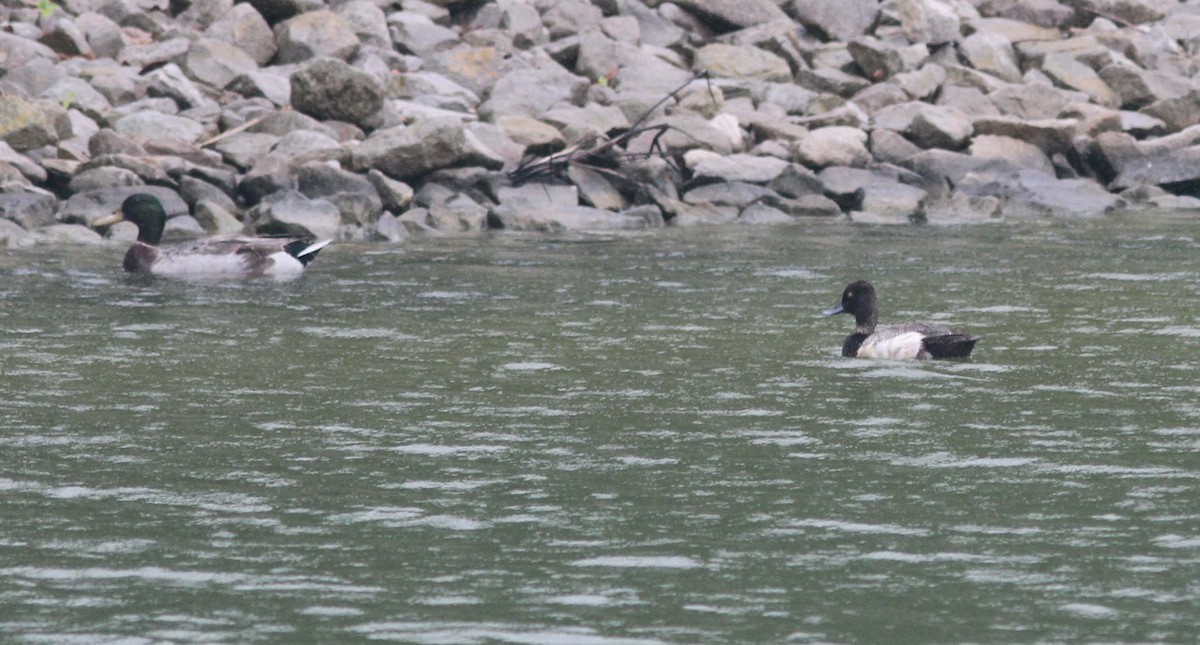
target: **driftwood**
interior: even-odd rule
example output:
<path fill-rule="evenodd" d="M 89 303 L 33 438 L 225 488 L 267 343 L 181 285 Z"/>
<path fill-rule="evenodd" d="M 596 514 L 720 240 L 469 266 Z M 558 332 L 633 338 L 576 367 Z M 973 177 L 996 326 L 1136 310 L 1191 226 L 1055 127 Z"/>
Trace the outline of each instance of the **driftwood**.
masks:
<path fill-rule="evenodd" d="M 623 175 L 611 167 L 614 157 L 621 159 L 636 159 L 658 155 L 674 166 L 673 162 L 660 143 L 661 137 L 670 130 L 682 131 L 665 124 L 646 126 L 645 122 L 667 101 L 675 97 L 699 77 L 707 80 L 707 73 L 693 78 L 669 93 L 643 113 L 631 126 L 615 136 L 598 142 L 592 141 L 579 144 L 560 152 L 539 159 L 523 161 L 518 167 L 507 175 L 512 184 L 516 186 L 535 180 L 559 176 L 572 165 L 579 165 L 610 176 L 625 179 Z M 619 147 L 646 133 L 655 133 L 645 153 L 617 153 Z"/>

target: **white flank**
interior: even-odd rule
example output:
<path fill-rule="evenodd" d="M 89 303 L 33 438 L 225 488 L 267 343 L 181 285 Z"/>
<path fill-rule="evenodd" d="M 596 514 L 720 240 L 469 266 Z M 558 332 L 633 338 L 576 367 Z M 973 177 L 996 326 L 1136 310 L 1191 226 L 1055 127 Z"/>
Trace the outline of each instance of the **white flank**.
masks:
<path fill-rule="evenodd" d="M 284 251 L 279 251 L 267 257 L 272 262 L 264 268 L 263 275 L 279 278 L 288 278 L 296 276 L 303 272 L 304 266 L 297 258 Z"/>
<path fill-rule="evenodd" d="M 215 277 L 226 276 L 240 276 L 246 273 L 246 265 L 243 257 L 235 254 L 214 255 L 170 254 L 164 254 L 152 265 L 151 272 L 156 275 L 179 278 L 211 276 Z"/>
<path fill-rule="evenodd" d="M 896 335 L 876 334 L 869 336 L 858 350 L 857 356 L 863 358 L 896 359 L 917 359 L 922 349 L 923 333 L 913 331 L 900 333 Z"/>

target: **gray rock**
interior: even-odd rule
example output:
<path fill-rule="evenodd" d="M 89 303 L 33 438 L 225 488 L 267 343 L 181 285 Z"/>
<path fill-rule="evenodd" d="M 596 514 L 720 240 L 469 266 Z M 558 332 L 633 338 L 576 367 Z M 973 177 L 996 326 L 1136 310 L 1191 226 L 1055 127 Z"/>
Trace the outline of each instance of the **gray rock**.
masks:
<path fill-rule="evenodd" d="M 388 211 L 401 212 L 407 209 L 414 197 L 414 191 L 412 187 L 405 183 L 390 178 L 378 171 L 371 169 L 367 174 L 368 179 L 381 199 L 383 205 Z"/>
<path fill-rule="evenodd" d="M 276 60 L 280 63 L 293 63 L 306 61 L 315 58 L 334 58 L 347 60 L 357 52 L 359 45 L 358 37 L 347 23 L 334 12 L 322 9 L 301 14 L 287 20 L 276 27 L 274 31 L 277 50 Z"/>
<path fill-rule="evenodd" d="M 24 229 L 15 223 L 6 219 L 0 219 L 0 244 L 9 249 L 27 247 L 36 244 L 37 240 L 34 234 Z M 4 195 L 0 195 L 1 201 Z"/>
<path fill-rule="evenodd" d="M 61 244 L 85 244 L 96 245 L 104 243 L 104 239 L 99 234 L 83 225 L 73 224 L 53 224 L 40 228 L 33 234 L 38 243 Z"/>
<path fill-rule="evenodd" d="M 877 82 L 891 78 L 897 74 L 907 71 L 906 63 L 897 46 L 891 43 L 887 43 L 870 36 L 863 36 L 847 42 L 847 47 L 855 63 L 862 71 L 866 78 Z"/>
<path fill-rule="evenodd" d="M 1075 17 L 1075 12 L 1071 9 L 1054 0 L 986 0 L 978 6 L 979 11 L 988 16 L 1021 21 L 1048 28 L 1067 28 Z"/>
<path fill-rule="evenodd" d="M 1006 162 L 1016 167 L 1040 171 L 1050 175 L 1055 175 L 1054 167 L 1049 158 L 1037 147 L 1024 141 L 1007 137 L 988 135 L 984 135 L 973 138 L 969 151 L 972 156 L 986 160 L 998 160 Z"/>
<path fill-rule="evenodd" d="M 1020 82 L 1022 75 L 1011 41 L 1004 35 L 1000 33 L 981 31 L 973 34 L 962 41 L 960 48 L 962 55 L 973 68 L 1012 83 Z"/>
<path fill-rule="evenodd" d="M 842 210 L 836 202 L 820 194 L 805 194 L 796 197 L 764 200 L 764 205 L 778 209 L 792 217 L 804 218 L 811 217 L 834 217 L 842 215 Z"/>
<path fill-rule="evenodd" d="M 362 44 L 390 49 L 392 45 L 391 36 L 388 29 L 386 15 L 376 4 L 367 0 L 352 0 L 337 7 L 335 11 L 355 33 Z"/>
<path fill-rule="evenodd" d="M 696 14 L 722 31 L 753 26 L 779 20 L 787 20 L 787 16 L 775 3 L 768 0 L 679 0 L 678 5 Z"/>
<path fill-rule="evenodd" d="M 52 195 L 35 192 L 27 192 L 7 191 L 0 194 L 0 220 L 13 222 L 28 231 L 52 224 L 56 221 L 54 210 L 56 200 Z"/>
<path fill-rule="evenodd" d="M 923 104 L 904 133 L 917 145 L 926 148 L 940 148 L 955 150 L 962 148 L 973 133 L 973 128 L 970 118 L 965 114 L 953 108 Z"/>
<path fill-rule="evenodd" d="M 259 65 L 265 65 L 273 59 L 277 52 L 275 37 L 269 25 L 260 13 L 250 3 L 240 3 L 235 5 L 204 31 L 207 37 L 223 41 L 235 46 L 249 56 Z"/>
<path fill-rule="evenodd" d="M 568 146 L 590 141 L 597 141 L 606 137 L 611 133 L 619 133 L 629 128 L 630 124 L 623 113 L 616 107 L 591 104 L 584 107 L 564 106 L 554 108 L 543 113 L 540 119 L 560 130 Z"/>
<path fill-rule="evenodd" d="M 829 40 L 849 41 L 870 31 L 875 25 L 879 11 L 879 3 L 875 0 L 848 0 L 837 2 L 815 2 L 808 0 L 793 0 L 789 5 L 792 14 L 806 27 L 814 30 Z"/>
<path fill-rule="evenodd" d="M 895 5 L 904 34 L 911 42 L 935 44 L 958 41 L 960 37 L 960 18 L 950 4 L 941 0 L 896 0 Z"/>
<path fill-rule="evenodd" d="M 196 203 L 193 213 L 195 221 L 201 226 L 205 234 L 218 236 L 229 235 L 236 235 L 242 233 L 244 229 L 242 222 L 236 218 L 233 214 L 222 205 L 213 201 L 203 199 Z"/>
<path fill-rule="evenodd" d="M 323 133 L 333 138 L 337 139 L 337 132 L 313 118 L 295 111 L 289 110 L 269 113 L 266 118 L 249 127 L 246 131 L 250 132 L 270 134 L 280 137 L 284 136 L 295 130 L 310 130 Z"/>
<path fill-rule="evenodd" d="M 318 0 L 252 0 L 251 4 L 269 23 L 274 24 L 305 12 L 309 12 L 324 8 L 324 4 Z"/>
<path fill-rule="evenodd" d="M 715 206 L 732 206 L 743 209 L 751 204 L 770 198 L 778 199 L 781 197 L 771 189 L 758 185 L 735 181 L 714 183 L 699 186 L 688 191 L 683 195 L 683 200 L 690 204 L 711 204 Z"/>
<path fill-rule="evenodd" d="M 925 223 L 950 225 L 985 222 L 999 218 L 1002 204 L 1002 200 L 994 196 L 971 196 L 954 190 L 949 196 L 939 199 L 927 200 L 920 215 Z"/>
<path fill-rule="evenodd" d="M 921 151 L 922 149 L 894 131 L 886 129 L 876 129 L 870 132 L 869 145 L 871 153 L 877 162 L 898 164 Z"/>
<path fill-rule="evenodd" d="M 68 131 L 70 126 L 64 109 L 57 102 L 44 100 L 30 101 L 20 97 L 0 95 L 0 141 L 5 142 L 14 149 L 22 152 L 53 144 L 64 136 L 70 136 Z"/>
<path fill-rule="evenodd" d="M 1007 117 L 988 117 L 976 119 L 974 125 L 976 135 L 998 135 L 1023 140 L 1036 146 L 1048 155 L 1064 153 L 1070 149 L 1075 127 L 1077 121 L 1071 119 L 1029 120 Z"/>
<path fill-rule="evenodd" d="M 458 33 L 453 30 L 436 24 L 426 16 L 407 11 L 402 11 L 388 15 L 388 23 L 392 40 L 398 50 L 424 58 L 434 53 L 447 50 L 458 44 L 460 40 Z"/>
<path fill-rule="evenodd" d="M 507 0 L 503 0 L 498 3 L 500 10 L 500 16 L 499 27 L 507 33 L 511 34 L 515 45 L 523 49 L 544 44 L 549 40 L 548 32 L 544 26 L 537 9 L 529 4 Z M 633 27 L 636 30 L 636 21 L 630 17 L 624 17 L 634 22 Z"/>
<path fill-rule="evenodd" d="M 296 109 L 320 119 L 334 119 L 362 125 L 383 107 L 384 89 L 375 78 L 352 67 L 343 61 L 331 58 L 323 58 L 314 61 L 296 70 L 290 77 L 292 103 Z"/>
<path fill-rule="evenodd" d="M 617 211 L 625 209 L 629 206 L 628 200 L 622 194 L 600 171 L 576 164 L 568 166 L 568 176 L 578 192 L 580 201 L 585 204 L 602 210 Z"/>
<path fill-rule="evenodd" d="M 35 97 L 41 94 L 48 88 L 57 82 L 68 77 L 67 71 L 62 67 L 47 59 L 35 58 L 26 65 L 9 69 L 3 76 L 3 83 L 10 88 L 17 89 L 14 93 L 29 97 Z"/>
<path fill-rule="evenodd" d="M 778 82 L 789 81 L 792 77 L 791 69 L 784 59 L 774 54 L 752 46 L 742 46 L 714 43 L 701 48 L 695 52 L 693 67 L 699 72 L 706 71 L 717 77 L 740 79 L 751 79 Z"/>
<path fill-rule="evenodd" d="M 866 147 L 867 134 L 858 128 L 842 127 L 828 127 L 815 130 L 795 145 L 796 158 L 807 166 L 815 168 L 824 168 L 828 166 L 863 166 L 870 160 L 870 154 Z"/>
<path fill-rule="evenodd" d="M 893 79 L 909 96 L 915 99 L 925 99 L 936 93 L 942 86 L 946 78 L 946 71 L 942 66 L 930 63 L 915 71 L 899 74 Z"/>
<path fill-rule="evenodd" d="M 119 134 L 129 135 L 148 140 L 167 138 L 177 138 L 193 143 L 205 136 L 207 129 L 205 125 L 187 118 L 151 111 L 141 111 L 118 119 L 113 125 L 113 129 Z"/>
<path fill-rule="evenodd" d="M 164 97 L 170 99 L 179 106 L 186 109 L 193 108 L 206 108 L 217 105 L 176 65 L 171 63 L 154 70 L 145 75 L 147 94 L 152 97 Z"/>
<path fill-rule="evenodd" d="M 104 15 L 93 12 L 83 12 L 76 18 L 75 23 L 84 36 L 94 55 L 98 57 L 115 59 L 124 45 L 119 25 Z"/>
<path fill-rule="evenodd" d="M 1065 217 L 1094 217 L 1108 214 L 1125 204 L 1118 196 L 1111 194 L 1091 180 L 1081 179 L 1060 180 L 1037 171 L 1024 171 L 1018 174 L 1018 191 L 1008 197 L 1001 207 L 1001 213 L 1005 216 Z"/>
<path fill-rule="evenodd" d="M 130 170 L 116 166 L 105 166 L 90 169 L 79 173 L 72 177 L 68 185 L 68 191 L 72 193 L 85 192 L 110 187 L 133 186 L 141 185 L 145 183 L 138 174 Z"/>
<path fill-rule="evenodd" d="M 133 156 L 141 156 L 147 154 L 146 150 L 140 145 L 128 137 L 119 134 L 110 129 L 102 129 L 89 140 L 89 152 L 94 157 L 110 154 L 125 154 Z"/>
<path fill-rule="evenodd" d="M 709 150 L 722 154 L 731 154 L 736 145 L 740 146 L 740 141 L 732 141 L 728 132 L 715 126 L 711 121 L 691 112 L 679 112 L 663 118 L 654 120 L 648 125 L 669 127 L 657 141 L 661 146 L 672 154 L 679 154 L 694 149 Z M 625 148 L 631 151 L 648 151 L 657 132 L 646 132 L 632 140 Z"/>
<path fill-rule="evenodd" d="M 524 146 L 526 154 L 534 156 L 545 156 L 561 150 L 565 147 L 565 141 L 561 132 L 555 127 L 532 118 L 521 116 L 501 116 L 496 123 L 502 127 L 511 139 L 520 145 Z"/>
<path fill-rule="evenodd" d="M 605 15 L 600 8 L 585 0 L 565 0 L 549 4 L 541 17 L 543 24 L 548 31 L 550 38 L 556 40 L 577 34 L 590 28 L 598 28 Z"/>
<path fill-rule="evenodd" d="M 886 107 L 911 101 L 910 95 L 894 82 L 875 83 L 851 97 L 851 102 L 858 106 L 868 114 L 874 114 Z"/>
<path fill-rule="evenodd" d="M 307 197 L 314 198 L 321 197 L 334 204 L 338 209 L 344 223 L 353 224 L 367 224 L 376 221 L 383 211 L 383 203 L 372 182 L 364 176 L 344 171 L 329 164 L 315 162 L 302 165 L 297 174 L 298 190 Z"/>
<path fill-rule="evenodd" d="M 424 120 L 407 127 L 403 126 L 375 132 L 352 151 L 351 160 L 354 169 L 358 171 L 377 169 L 394 178 L 405 179 L 418 177 L 434 170 L 455 166 L 478 165 L 494 169 L 502 167 L 503 161 L 493 157 L 489 151 L 474 147 L 460 121 L 442 118 Z"/>
<path fill-rule="evenodd" d="M 298 235 L 321 239 L 336 239 L 341 228 L 341 218 L 336 207 L 325 199 L 309 199 L 294 191 L 286 191 L 264 201 L 247 213 L 253 223 L 253 229 L 257 234 L 280 235 Z"/>
<path fill-rule="evenodd" d="M 243 171 L 248 170 L 253 167 L 273 149 L 280 138 L 274 135 L 248 132 L 240 132 L 219 141 L 212 147 L 221 154 L 224 161 Z"/>
<path fill-rule="evenodd" d="M 548 66 L 544 68 L 515 70 L 498 79 L 492 89 L 492 93 L 479 108 L 480 117 L 493 122 L 501 116 L 522 116 L 535 118 L 558 103 L 565 103 L 578 106 L 584 103 L 589 84 L 587 80 L 574 75 L 557 66 Z"/>
<path fill-rule="evenodd" d="M 811 70 L 803 69 L 796 71 L 795 77 L 797 82 L 806 88 L 814 91 L 835 94 L 842 97 L 848 98 L 867 88 L 871 83 L 865 79 L 851 75 L 837 69 L 819 69 Z"/>
<path fill-rule="evenodd" d="M 134 68 L 143 68 L 175 61 L 186 55 L 191 43 L 188 39 L 180 37 L 156 43 L 143 45 L 128 45 L 121 50 L 117 58 L 118 62 Z"/>
<path fill-rule="evenodd" d="M 163 231 L 163 241 L 167 243 L 174 243 L 187 240 L 197 239 L 206 235 L 206 231 L 195 218 L 190 215 L 184 214 L 168 219 Z"/>
<path fill-rule="evenodd" d="M 302 163 L 306 161 L 336 159 L 342 154 L 342 145 L 331 137 L 321 132 L 306 130 L 296 130 L 279 139 L 272 149 L 272 152 L 284 155 L 293 160 L 293 164 Z"/>
<path fill-rule="evenodd" d="M 742 224 L 763 225 L 791 224 L 797 222 L 792 216 L 777 208 L 760 203 L 756 203 L 744 208 L 741 212 L 737 221 Z"/>
<path fill-rule="evenodd" d="M 1136 110 L 1158 101 L 1169 99 L 1176 99 L 1186 96 L 1193 88 L 1193 83 L 1186 79 L 1167 74 L 1147 71 L 1125 61 L 1118 61 L 1101 69 L 1099 75 L 1113 91 L 1121 108 L 1131 110 Z"/>
<path fill-rule="evenodd" d="M 1200 123 L 1200 92 L 1193 91 L 1182 97 L 1162 99 L 1139 110 L 1144 114 L 1162 120 L 1170 131 L 1178 131 Z"/>
<path fill-rule="evenodd" d="M 615 69 L 619 72 L 613 83 L 618 93 L 624 95 L 646 95 L 655 96 L 655 101 L 688 82 L 694 74 L 664 58 L 667 53 L 646 46 L 638 47 L 611 39 L 596 31 L 590 31 L 580 35 L 580 44 L 575 70 L 586 84 L 589 79 L 597 79 L 608 74 Z M 524 114 L 537 117 L 537 112 Z"/>
<path fill-rule="evenodd" d="M 63 17 L 53 17 L 48 28 L 44 29 L 39 41 L 52 49 L 59 54 L 65 57 L 79 56 L 92 57 L 94 53 L 82 30 L 78 28 L 71 19 Z"/>
<path fill-rule="evenodd" d="M 409 237 L 409 231 L 401 220 L 390 212 L 384 212 L 375 224 L 375 235 L 389 242 L 394 243 L 402 242 Z"/>
<path fill-rule="evenodd" d="M 18 152 L 5 142 L 0 141 L 0 162 L 14 169 L 24 178 L 32 182 L 42 183 L 47 180 L 48 174 L 39 164 L 29 157 Z"/>
<path fill-rule="evenodd" d="M 1144 139 L 1150 137 L 1158 137 L 1167 133 L 1167 124 L 1160 119 L 1136 112 L 1120 111 L 1119 115 L 1121 131 L 1128 133 L 1139 139 Z"/>
<path fill-rule="evenodd" d="M 797 164 L 790 164 L 768 184 L 772 190 L 787 198 L 796 198 L 806 195 L 821 195 L 824 191 L 824 185 L 816 175 L 810 170 Z"/>
<path fill-rule="evenodd" d="M 402 78 L 402 86 L 397 94 L 397 98 L 407 98 L 445 109 L 472 113 L 478 106 L 481 100 L 476 93 L 441 74 L 434 72 L 421 71 L 404 74 Z"/>
<path fill-rule="evenodd" d="M 1003 164 L 994 160 L 987 160 L 961 153 L 938 149 L 931 149 L 913 155 L 902 161 L 899 165 L 921 176 L 928 186 L 947 185 L 956 185 L 972 172 L 983 172 L 989 169 L 997 169 Z"/>
<path fill-rule="evenodd" d="M 189 212 L 187 206 L 174 190 L 160 186 L 128 186 L 130 187 L 103 188 L 77 193 L 58 205 L 57 220 L 63 223 L 91 225 L 95 220 L 109 215 L 117 210 L 125 199 L 135 193 L 149 193 L 158 198 L 169 217 Z"/>
<path fill-rule="evenodd" d="M 712 179 L 728 182 L 745 182 L 763 184 L 773 181 L 790 165 L 787 161 L 772 157 L 760 157 L 743 154 L 735 154 L 727 156 L 707 155 L 691 169 L 696 179 Z"/>
<path fill-rule="evenodd" d="M 897 182 L 868 183 L 858 190 L 855 196 L 857 203 L 851 217 L 857 221 L 861 221 L 864 215 L 881 218 L 904 218 L 910 220 L 918 218 L 923 209 L 926 193 L 922 189 Z"/>
<path fill-rule="evenodd" d="M 1072 57 L 1064 55 L 1051 55 L 1046 57 L 1042 64 L 1041 70 L 1058 84 L 1064 87 L 1086 93 L 1094 102 L 1107 107 L 1118 107 L 1117 97 L 1099 75 L 1090 67 Z"/>
<path fill-rule="evenodd" d="M 1195 146 L 1155 155 L 1139 160 L 1128 160 L 1121 172 L 1109 185 L 1110 190 L 1121 191 L 1142 186 L 1157 186 L 1173 193 L 1192 196 L 1200 196 L 1200 146 Z"/>
<path fill-rule="evenodd" d="M 236 77 L 226 88 L 248 98 L 260 97 L 268 100 L 277 106 L 285 106 L 291 103 L 291 83 L 290 78 L 267 72 L 250 72 Z"/>
<path fill-rule="evenodd" d="M 291 172 L 290 161 L 287 157 L 279 154 L 268 154 L 260 159 L 237 183 L 237 194 L 246 204 L 257 204 L 269 196 L 293 188 L 294 182 Z"/>
<path fill-rule="evenodd" d="M 229 192 L 224 188 L 195 177 L 185 175 L 180 177 L 178 194 L 189 207 L 194 211 L 199 201 L 209 201 L 219 206 L 230 213 L 239 213 L 240 211 L 230 196 L 237 186 L 231 184 Z"/>
<path fill-rule="evenodd" d="M 196 41 L 189 50 L 185 58 L 185 65 L 190 77 L 217 88 L 224 88 L 240 75 L 257 71 L 258 65 L 253 58 L 236 46 L 224 41 L 210 38 L 201 38 Z"/>
<path fill-rule="evenodd" d="M 29 64 L 38 59 L 53 61 L 57 60 L 57 54 L 52 49 L 33 40 L 10 33 L 0 32 L 0 51 L 3 55 L 6 69 L 13 70 Z"/>

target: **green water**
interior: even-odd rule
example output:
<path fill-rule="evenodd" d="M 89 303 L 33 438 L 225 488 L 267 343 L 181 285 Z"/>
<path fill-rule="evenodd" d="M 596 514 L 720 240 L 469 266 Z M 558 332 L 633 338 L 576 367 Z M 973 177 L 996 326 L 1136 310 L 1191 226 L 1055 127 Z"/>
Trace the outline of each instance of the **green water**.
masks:
<path fill-rule="evenodd" d="M 1200 221 L 1182 216 L 966 228 L 878 228 L 819 223 L 791 228 L 713 228 L 629 236 L 531 237 L 509 235 L 418 241 L 402 246 L 335 244 L 296 282 L 221 285 L 139 280 L 120 274 L 121 248 L 0 251 L 0 635 L 15 642 L 349 642 L 376 639 L 429 643 L 1192 641 L 1200 631 L 1200 326 L 1197 314 Z M 850 280 L 866 277 L 877 283 L 887 323 L 915 319 L 952 323 L 984 337 L 969 362 L 911 363 L 846 360 L 837 355 L 851 320 L 819 317 Z"/>

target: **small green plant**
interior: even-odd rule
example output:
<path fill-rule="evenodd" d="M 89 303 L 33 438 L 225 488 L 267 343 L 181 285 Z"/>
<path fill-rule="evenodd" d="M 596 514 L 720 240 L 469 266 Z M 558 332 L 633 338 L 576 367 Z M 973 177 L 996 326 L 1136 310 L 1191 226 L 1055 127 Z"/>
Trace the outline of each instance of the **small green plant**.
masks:
<path fill-rule="evenodd" d="M 609 80 L 607 76 L 602 76 L 597 77 L 597 82 L 599 86 L 607 88 L 609 85 Z"/>
<path fill-rule="evenodd" d="M 60 100 L 60 105 L 64 110 L 69 109 L 74 102 L 75 98 L 75 94 L 74 91 L 68 91 Z"/>
<path fill-rule="evenodd" d="M 36 7 L 39 11 L 44 19 L 50 18 L 60 7 L 60 6 L 52 0 L 38 0 Z"/>

